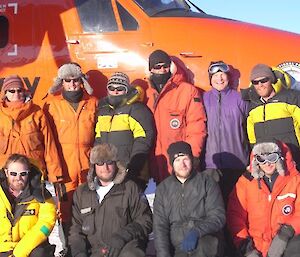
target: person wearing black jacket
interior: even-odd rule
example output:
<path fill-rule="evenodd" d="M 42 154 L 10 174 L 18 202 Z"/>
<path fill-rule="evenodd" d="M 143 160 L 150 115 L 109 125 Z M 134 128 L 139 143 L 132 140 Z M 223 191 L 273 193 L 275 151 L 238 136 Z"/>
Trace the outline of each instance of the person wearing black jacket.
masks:
<path fill-rule="evenodd" d="M 154 211 L 153 218 L 155 245 L 157 253 L 157 257 L 185 257 L 189 256 L 200 257 L 211 257 L 222 256 L 223 252 L 223 243 L 221 239 L 222 233 L 221 231 L 225 224 L 225 213 L 223 199 L 218 184 L 214 181 L 212 177 L 206 174 L 197 172 L 193 167 L 193 159 L 191 147 L 187 142 L 180 141 L 171 144 L 168 149 L 168 153 L 173 170 L 173 174 L 160 183 L 157 188 L 154 203 Z"/>
<path fill-rule="evenodd" d="M 93 147 L 90 156 L 90 169 L 88 175 L 87 182 L 77 188 L 73 196 L 72 219 L 72 223 L 69 236 L 69 242 L 71 253 L 73 257 L 136 257 L 141 257 L 145 256 L 145 249 L 148 239 L 148 235 L 152 230 L 152 214 L 145 195 L 141 193 L 137 186 L 133 181 L 126 179 L 126 170 L 117 158 L 117 148 L 110 144 L 103 143 Z"/>

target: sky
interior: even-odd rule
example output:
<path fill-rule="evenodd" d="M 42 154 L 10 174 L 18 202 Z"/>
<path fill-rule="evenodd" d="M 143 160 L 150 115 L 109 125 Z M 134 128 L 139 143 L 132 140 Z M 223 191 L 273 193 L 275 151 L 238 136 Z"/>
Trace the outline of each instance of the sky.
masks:
<path fill-rule="evenodd" d="M 237 20 L 244 21 L 265 26 L 284 30 L 300 34 L 300 0 L 286 0 L 282 1 L 278 0 L 250 0 L 246 1 L 242 0 L 190 0 L 195 4 L 201 9 L 205 12 L 209 14 L 223 17 L 230 18 Z"/>

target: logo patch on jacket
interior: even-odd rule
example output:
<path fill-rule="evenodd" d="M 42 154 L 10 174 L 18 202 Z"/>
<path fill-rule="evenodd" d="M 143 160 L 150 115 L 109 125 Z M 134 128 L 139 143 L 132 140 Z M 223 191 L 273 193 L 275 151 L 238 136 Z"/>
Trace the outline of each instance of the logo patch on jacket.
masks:
<path fill-rule="evenodd" d="M 35 215 L 35 209 L 29 209 L 25 210 L 25 212 L 23 214 L 23 216 L 31 216 Z"/>
<path fill-rule="evenodd" d="M 173 129 L 178 129 L 180 127 L 180 123 L 179 119 L 175 118 L 174 117 L 171 121 L 170 119 L 170 127 Z"/>
<path fill-rule="evenodd" d="M 291 205 L 285 205 L 284 207 L 283 205 L 282 212 L 284 215 L 288 215 L 292 213 L 293 209 Z"/>

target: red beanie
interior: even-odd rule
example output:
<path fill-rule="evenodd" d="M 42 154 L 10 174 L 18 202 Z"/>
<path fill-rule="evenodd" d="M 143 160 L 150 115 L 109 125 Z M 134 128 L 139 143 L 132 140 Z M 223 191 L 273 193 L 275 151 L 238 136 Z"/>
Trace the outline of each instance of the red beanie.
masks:
<path fill-rule="evenodd" d="M 1 87 L 1 92 L 4 93 L 8 90 L 14 88 L 20 88 L 25 89 L 25 88 L 24 84 L 22 80 L 19 76 L 15 75 L 11 75 L 11 76 L 5 78 L 3 82 L 2 89 Z"/>

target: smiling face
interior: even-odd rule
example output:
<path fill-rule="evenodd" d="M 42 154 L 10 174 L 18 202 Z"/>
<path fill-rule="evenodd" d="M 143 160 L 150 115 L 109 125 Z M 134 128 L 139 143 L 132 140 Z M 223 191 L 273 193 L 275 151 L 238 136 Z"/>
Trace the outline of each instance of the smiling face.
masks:
<path fill-rule="evenodd" d="M 5 170 L 5 172 L 9 186 L 12 190 L 18 193 L 19 193 L 24 190 L 25 186 L 27 185 L 28 179 L 28 172 L 29 168 L 26 164 L 16 161 L 17 162 L 12 162 L 8 164 Z"/>
<path fill-rule="evenodd" d="M 252 81 L 252 84 L 254 84 L 255 89 L 258 95 L 265 99 L 266 100 L 274 96 L 275 95 L 275 91 L 272 85 L 272 83 L 270 79 L 266 79 L 266 77 L 259 77 Z"/>
<path fill-rule="evenodd" d="M 227 87 L 229 83 L 229 78 L 227 73 L 221 71 L 217 71 L 219 72 L 214 73 L 211 78 L 211 84 L 216 90 L 221 91 Z"/>
<path fill-rule="evenodd" d="M 103 162 L 105 163 L 95 164 L 95 168 L 96 174 L 98 178 L 102 185 L 103 186 L 105 186 L 112 182 L 116 172 L 116 164 L 115 162 L 109 163 Z"/>
<path fill-rule="evenodd" d="M 173 163 L 173 168 L 175 175 L 178 179 L 179 181 L 183 182 L 190 176 L 192 169 L 192 163 L 191 159 L 189 155 L 184 155 L 176 158 Z"/>
<path fill-rule="evenodd" d="M 20 88 L 11 88 L 7 90 L 6 90 L 5 94 L 6 98 L 9 102 L 24 102 L 25 94 L 25 93 L 24 89 Z"/>

